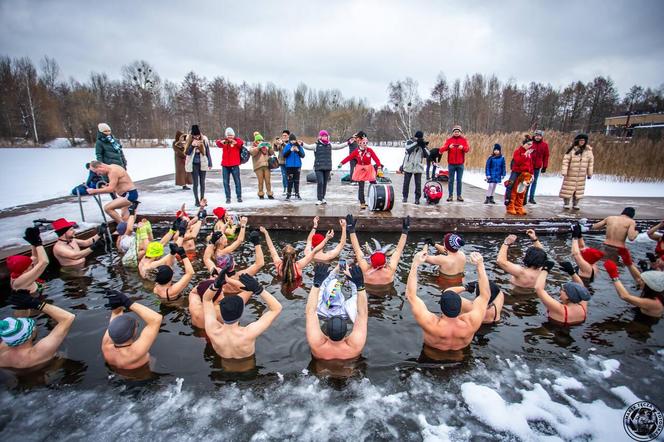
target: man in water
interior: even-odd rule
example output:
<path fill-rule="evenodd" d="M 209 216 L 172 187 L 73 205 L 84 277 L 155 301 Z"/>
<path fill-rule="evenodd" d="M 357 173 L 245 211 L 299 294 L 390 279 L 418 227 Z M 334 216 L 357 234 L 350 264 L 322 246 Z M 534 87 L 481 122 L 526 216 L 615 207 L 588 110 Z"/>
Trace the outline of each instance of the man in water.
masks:
<path fill-rule="evenodd" d="M 106 186 L 95 189 L 88 189 L 88 194 L 94 195 L 104 193 L 115 193 L 119 196 L 104 206 L 104 211 L 119 224 L 129 216 L 128 208 L 131 206 L 135 207 L 139 204 L 138 197 L 138 192 L 133 182 L 125 169 L 120 166 L 114 164 L 110 165 L 102 163 L 99 161 L 90 161 L 90 169 L 96 174 L 108 177 L 109 182 Z M 120 215 L 115 209 L 122 209 Z"/>
<path fill-rule="evenodd" d="M 257 279 L 247 274 L 241 274 L 240 279 L 243 291 L 248 291 L 262 298 L 267 305 L 267 309 L 258 320 L 246 326 L 240 326 L 239 322 L 244 310 L 244 300 L 239 296 L 225 296 L 219 304 L 222 322 L 217 319 L 213 299 L 226 282 L 226 273 L 222 271 L 212 284 L 208 288 L 203 295 L 203 306 L 205 321 L 205 331 L 215 351 L 224 359 L 240 360 L 254 356 L 256 339 L 268 329 L 281 312 L 282 307 L 278 300 L 261 286 Z"/>
<path fill-rule="evenodd" d="M 546 253 L 542 248 L 534 233 L 529 233 L 530 238 L 534 241 L 534 245 L 528 248 L 523 259 L 524 266 L 512 263 L 508 260 L 507 253 L 508 249 L 517 239 L 516 235 L 509 235 L 504 241 L 499 251 L 496 263 L 502 269 L 511 275 L 511 282 L 521 294 L 535 294 L 534 289 L 537 278 L 547 259 Z"/>
<path fill-rule="evenodd" d="M 490 285 L 485 269 L 482 256 L 476 252 L 471 253 L 470 262 L 477 267 L 479 292 L 479 296 L 473 301 L 471 310 L 466 313 L 462 313 L 462 297 L 454 290 L 444 290 L 440 298 L 441 316 L 436 315 L 428 310 L 426 305 L 417 295 L 418 284 L 417 279 L 418 267 L 426 262 L 427 252 L 423 250 L 415 255 L 407 282 L 406 295 L 416 321 L 423 331 L 425 345 L 437 350 L 446 351 L 462 350 L 469 345 L 476 332 L 480 327 L 485 317 L 490 297 Z"/>
<path fill-rule="evenodd" d="M 106 306 L 112 309 L 109 325 L 102 339 L 101 349 L 105 361 L 114 368 L 124 370 L 133 370 L 147 365 L 150 361 L 149 351 L 157 337 L 162 321 L 162 315 L 145 306 L 135 302 L 119 291 L 108 291 L 106 296 L 109 300 Z M 132 315 L 124 314 L 125 308 L 135 313 L 147 324 L 142 331 L 138 334 L 138 322 Z"/>
<path fill-rule="evenodd" d="M 103 239 L 103 234 L 106 227 L 105 224 L 100 225 L 96 234 L 91 238 L 84 240 L 75 238 L 74 222 L 68 221 L 63 218 L 53 221 L 52 226 L 58 238 L 53 248 L 53 254 L 62 267 L 66 267 L 82 265 L 85 261 L 85 257 L 96 251 L 103 250 L 106 245 Z"/>
<path fill-rule="evenodd" d="M 603 244 L 615 248 L 624 248 L 626 239 L 634 241 L 639 233 L 636 229 L 636 222 L 634 221 L 635 211 L 634 207 L 626 207 L 619 216 L 610 216 L 599 222 L 592 225 L 590 230 L 599 230 L 606 227 L 606 238 Z"/>
<path fill-rule="evenodd" d="M 461 236 L 453 233 L 448 233 L 444 236 L 443 245 L 433 243 L 432 239 L 427 241 L 428 244 L 434 246 L 440 255 L 431 256 L 427 255 L 427 263 L 437 265 L 439 269 L 441 284 L 444 288 L 461 285 L 463 280 L 466 261 L 466 257 L 461 248 L 465 243 Z"/>
<path fill-rule="evenodd" d="M 16 310 L 40 310 L 52 318 L 56 323 L 47 336 L 36 342 L 37 330 L 34 319 L 30 318 L 20 318 L 8 317 L 0 321 L 0 367 L 19 369 L 24 369 L 36 367 L 52 359 L 67 335 L 75 318 L 74 314 L 54 305 L 46 303 L 37 298 L 31 296 L 27 290 L 19 290 L 14 292 L 9 296 L 8 301 Z"/>
<path fill-rule="evenodd" d="M 314 358 L 324 360 L 346 360 L 358 358 L 361 354 L 366 342 L 368 321 L 368 305 L 362 270 L 356 265 L 350 267 L 348 275 L 356 290 L 357 313 L 354 319 L 352 332 L 346 337 L 348 319 L 352 320 L 353 313 L 347 312 L 345 308 L 329 309 L 331 313 L 327 320 L 325 334 L 321 329 L 318 316 L 319 296 L 321 292 L 321 285 L 327 286 L 324 290 L 330 304 L 334 303 L 334 297 L 339 297 L 337 306 L 343 305 L 343 295 L 339 287 L 336 292 L 332 294 L 328 292 L 336 288 L 325 284 L 328 278 L 329 271 L 327 264 L 319 264 L 315 266 L 314 283 L 309 295 L 305 311 L 306 321 L 306 338 Z M 334 280 L 335 287 L 339 280 Z"/>

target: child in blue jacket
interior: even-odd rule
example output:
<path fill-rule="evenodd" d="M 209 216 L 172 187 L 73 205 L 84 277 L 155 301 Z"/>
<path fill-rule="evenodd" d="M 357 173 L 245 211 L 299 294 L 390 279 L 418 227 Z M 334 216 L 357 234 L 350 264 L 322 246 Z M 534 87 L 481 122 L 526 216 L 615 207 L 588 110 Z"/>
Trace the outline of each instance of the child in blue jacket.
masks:
<path fill-rule="evenodd" d="M 492 155 L 487 159 L 485 169 L 486 180 L 489 184 L 484 204 L 496 204 L 493 196 L 497 185 L 497 184 L 501 182 L 506 175 L 506 164 L 501 152 L 501 144 L 495 144 L 494 146 Z"/>
<path fill-rule="evenodd" d="M 286 172 L 288 181 L 286 202 L 290 200 L 293 188 L 295 199 L 300 200 L 299 190 L 300 172 L 302 164 L 301 158 L 304 158 L 305 154 L 303 147 L 298 143 L 296 135 L 291 133 L 289 136 L 289 142 L 284 147 L 283 152 L 283 156 L 285 159 Z"/>

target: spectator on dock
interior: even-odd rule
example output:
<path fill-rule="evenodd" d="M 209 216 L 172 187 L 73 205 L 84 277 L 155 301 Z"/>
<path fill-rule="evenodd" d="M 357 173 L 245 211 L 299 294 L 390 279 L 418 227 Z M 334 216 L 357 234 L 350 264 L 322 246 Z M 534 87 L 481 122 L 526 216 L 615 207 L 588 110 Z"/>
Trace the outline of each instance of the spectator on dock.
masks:
<path fill-rule="evenodd" d="M 286 171 L 287 171 L 288 183 L 286 201 L 290 201 L 292 194 L 298 200 L 302 200 L 299 193 L 300 177 L 300 173 L 302 165 L 301 159 L 304 158 L 305 154 L 302 144 L 297 138 L 295 134 L 291 133 L 289 136 L 289 141 L 284 146 L 282 153 L 285 159 Z"/>
<path fill-rule="evenodd" d="M 288 177 L 286 169 L 286 161 L 283 155 L 283 148 L 288 142 L 290 134 L 289 130 L 286 129 L 282 131 L 281 137 L 275 138 L 274 147 L 278 154 L 278 162 L 279 162 L 282 179 L 282 183 L 283 189 L 282 195 L 286 196 L 287 192 L 288 182 Z"/>
<path fill-rule="evenodd" d="M 532 178 L 533 167 L 532 158 L 532 138 L 527 133 L 523 139 L 521 145 L 515 150 L 511 164 L 511 174 L 506 184 L 505 196 L 506 212 L 512 215 L 526 215 L 527 213 L 524 207 L 524 203 L 527 196 L 528 185 Z"/>
<path fill-rule="evenodd" d="M 244 144 L 243 140 L 236 136 L 234 130 L 229 126 L 225 131 L 225 137 L 223 140 L 217 139 L 216 144 L 222 151 L 222 175 L 224 190 L 226 198 L 226 204 L 231 203 L 230 177 L 233 177 L 237 202 L 242 202 L 242 194 L 240 172 L 241 156 L 241 152 Z"/>
<path fill-rule="evenodd" d="M 365 131 L 359 131 L 354 134 L 347 140 L 348 144 L 349 154 L 350 155 L 356 150 L 357 150 L 359 146 L 358 141 L 359 140 L 366 137 Z M 355 167 L 357 164 L 357 160 L 353 159 L 349 162 L 350 166 L 350 182 L 353 183 L 352 177 L 354 172 Z"/>
<path fill-rule="evenodd" d="M 107 164 L 114 164 L 126 169 L 127 167 L 127 162 L 123 152 L 122 145 L 119 140 L 112 135 L 110 126 L 105 123 L 99 123 L 98 128 L 97 137 L 95 145 L 95 152 L 97 161 Z"/>
<path fill-rule="evenodd" d="M 366 181 L 375 185 L 377 173 L 372 163 L 373 160 L 378 170 L 378 176 L 382 176 L 382 166 L 378 158 L 373 149 L 369 148 L 367 144 L 368 140 L 366 136 L 357 140 L 359 148 L 349 155 L 341 161 L 337 167 L 340 169 L 344 164 L 355 159 L 357 164 L 351 177 L 352 181 L 358 182 L 358 197 L 360 204 L 360 209 L 366 209 L 365 194 L 364 189 Z"/>
<path fill-rule="evenodd" d="M 206 173 L 212 169 L 212 161 L 210 151 L 208 138 L 202 134 L 198 125 L 192 125 L 190 132 L 185 141 L 185 171 L 192 173 L 193 183 L 193 192 L 195 199 L 195 206 L 200 206 L 200 200 L 205 199 L 205 188 Z"/>
<path fill-rule="evenodd" d="M 274 153 L 270 143 L 264 141 L 263 136 L 258 132 L 254 132 L 254 141 L 252 146 L 249 150 L 252 160 L 252 167 L 258 181 L 258 195 L 259 199 L 263 199 L 265 194 L 264 186 L 266 190 L 268 199 L 274 199 L 271 184 L 271 170 L 269 166 L 269 159 Z"/>
<path fill-rule="evenodd" d="M 332 150 L 339 150 L 348 146 L 348 142 L 340 143 L 330 143 L 329 133 L 325 130 L 321 130 L 315 144 L 310 144 L 302 143 L 302 148 L 314 151 L 314 168 L 317 184 L 317 205 L 327 204 L 325 198 L 327 190 L 327 185 L 330 179 L 330 175 L 332 168 Z"/>
<path fill-rule="evenodd" d="M 424 140 L 422 131 L 416 131 L 413 137 L 406 142 L 405 151 L 406 149 L 405 157 L 402 165 L 404 176 L 402 194 L 404 204 L 407 202 L 411 178 L 414 178 L 414 204 L 419 205 L 422 191 L 421 182 L 421 177 L 424 170 L 423 161 L 428 158 L 428 147 L 429 142 Z"/>
<path fill-rule="evenodd" d="M 175 175 L 175 182 L 176 186 L 181 186 L 183 190 L 189 190 L 188 185 L 192 184 L 192 174 L 186 171 L 185 165 L 187 156 L 186 153 L 186 143 L 187 135 L 179 130 L 176 133 L 172 146 L 174 151 Z"/>
<path fill-rule="evenodd" d="M 533 179 L 529 189 L 529 194 L 528 203 L 537 204 L 534 198 L 535 196 L 537 183 L 540 173 L 546 173 L 549 157 L 549 148 L 548 144 L 544 139 L 544 132 L 541 130 L 535 130 L 533 138 L 533 152 L 532 156 L 533 164 Z"/>
<path fill-rule="evenodd" d="M 584 134 L 579 134 L 574 139 L 573 145 L 567 150 L 563 158 L 561 172 L 563 177 L 563 181 L 559 195 L 564 201 L 564 208 L 568 209 L 571 200 L 573 210 L 579 210 L 578 203 L 583 198 L 585 190 L 586 179 L 591 179 L 593 174 L 594 158 L 592 148 L 588 143 L 588 135 Z"/>
<path fill-rule="evenodd" d="M 499 183 L 501 183 L 506 175 L 506 166 L 504 157 L 502 155 L 502 149 L 501 145 L 496 143 L 493 148 L 492 155 L 489 156 L 486 162 L 485 169 L 486 180 L 488 184 L 487 192 L 484 204 L 495 204 L 494 195 L 496 187 Z"/>
<path fill-rule="evenodd" d="M 462 136 L 462 127 L 456 124 L 452 129 L 452 136 L 447 139 L 444 144 L 439 150 L 440 154 L 448 153 L 448 170 L 449 174 L 448 189 L 448 195 L 447 202 L 453 201 L 454 187 L 454 183 L 456 178 L 456 189 L 457 201 L 463 202 L 462 193 L 462 178 L 464 169 L 465 155 L 470 149 L 467 139 Z"/>

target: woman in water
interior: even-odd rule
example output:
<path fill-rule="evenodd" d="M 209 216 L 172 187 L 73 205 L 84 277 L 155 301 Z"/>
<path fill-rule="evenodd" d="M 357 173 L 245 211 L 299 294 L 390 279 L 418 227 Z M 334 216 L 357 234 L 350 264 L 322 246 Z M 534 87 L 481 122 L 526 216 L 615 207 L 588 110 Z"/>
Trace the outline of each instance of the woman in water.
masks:
<path fill-rule="evenodd" d="M 630 294 L 619 279 L 619 273 L 616 263 L 611 260 L 604 261 L 604 267 L 612 280 L 617 293 L 620 298 L 638 308 L 642 314 L 655 318 L 661 318 L 664 313 L 664 272 L 653 270 L 640 273 L 630 259 L 625 264 L 630 267 L 630 272 L 639 286 L 643 289 L 640 296 Z"/>
<path fill-rule="evenodd" d="M 548 319 L 565 326 L 582 324 L 587 318 L 588 305 L 587 301 L 592 297 L 585 286 L 575 282 L 568 282 L 563 285 L 560 291 L 560 301 L 555 299 L 545 291 L 546 279 L 550 271 L 555 265 L 555 261 L 547 260 L 537 278 L 535 285 L 535 290 L 536 294 L 548 310 Z"/>

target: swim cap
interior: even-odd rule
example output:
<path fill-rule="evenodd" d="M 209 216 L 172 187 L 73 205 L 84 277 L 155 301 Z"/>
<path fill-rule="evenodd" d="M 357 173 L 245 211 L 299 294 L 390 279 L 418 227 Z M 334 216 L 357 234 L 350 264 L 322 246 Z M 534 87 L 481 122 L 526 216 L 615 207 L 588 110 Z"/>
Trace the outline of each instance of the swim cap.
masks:
<path fill-rule="evenodd" d="M 203 281 L 197 285 L 196 289 L 199 296 L 202 297 L 209 287 L 214 281 L 214 279 L 209 279 Z"/>
<path fill-rule="evenodd" d="M 137 330 L 137 321 L 133 316 L 124 314 L 113 319 L 108 326 L 108 330 L 109 336 L 114 343 L 115 344 L 121 344 L 125 343 L 134 337 Z"/>
<path fill-rule="evenodd" d="M 641 278 L 646 286 L 656 292 L 664 292 L 664 272 L 660 271 L 652 270 L 641 273 Z"/>
<path fill-rule="evenodd" d="M 126 222 L 122 222 L 117 225 L 116 230 L 119 235 L 124 235 L 126 232 L 127 228 L 127 224 Z"/>
<path fill-rule="evenodd" d="M 370 259 L 371 266 L 375 269 L 377 269 L 383 267 L 386 263 L 386 257 L 385 253 L 378 251 L 371 254 Z"/>
<path fill-rule="evenodd" d="M 221 315 L 223 320 L 225 324 L 230 324 L 234 323 L 238 321 L 242 315 L 244 307 L 244 303 L 241 297 L 236 295 L 232 295 L 230 296 L 225 296 L 220 303 L 220 307 Z"/>
<path fill-rule="evenodd" d="M 30 318 L 18 318 L 8 317 L 0 321 L 0 338 L 10 347 L 16 347 L 28 341 L 32 335 L 35 325 L 35 321 Z"/>
<path fill-rule="evenodd" d="M 576 303 L 583 301 L 588 301 L 591 297 L 589 291 L 583 285 L 573 282 L 568 282 L 563 285 L 563 289 L 567 295 L 571 302 Z"/>
<path fill-rule="evenodd" d="M 222 220 L 226 213 L 226 209 L 222 207 L 218 207 L 213 210 L 213 214 L 218 218 Z"/>
<path fill-rule="evenodd" d="M 635 215 L 635 208 L 631 207 L 626 207 L 622 212 L 622 213 L 620 214 L 625 215 L 633 219 Z"/>
<path fill-rule="evenodd" d="M 187 211 L 179 210 L 176 213 L 176 218 L 187 217 L 188 219 L 189 215 L 185 212 Z"/>
<path fill-rule="evenodd" d="M 163 245 L 159 242 L 154 241 L 148 244 L 145 255 L 148 258 L 158 258 L 162 256 L 164 252 L 164 250 Z"/>
<path fill-rule="evenodd" d="M 489 281 L 490 293 L 489 304 L 491 304 L 499 294 L 501 290 L 499 286 L 495 283 L 493 281 Z M 471 282 L 464 285 L 465 289 L 469 292 L 473 293 L 477 296 L 481 295 L 480 294 L 479 283 L 477 282 Z"/>
<path fill-rule="evenodd" d="M 10 273 L 10 277 L 14 279 L 19 277 L 22 274 L 29 268 L 32 263 L 32 259 L 30 257 L 22 255 L 15 255 L 7 258 L 6 262 L 7 268 Z"/>
<path fill-rule="evenodd" d="M 312 245 L 314 248 L 318 246 L 325 238 L 325 236 L 319 233 L 317 233 L 313 235 L 312 240 Z"/>
<path fill-rule="evenodd" d="M 462 301 L 460 295 L 451 290 L 447 290 L 442 293 L 440 300 L 440 305 L 442 313 L 447 317 L 451 318 L 455 318 L 460 314 L 461 310 Z"/>
<path fill-rule="evenodd" d="M 454 233 L 447 233 L 444 237 L 444 245 L 447 250 L 451 252 L 457 252 L 461 247 L 465 245 L 464 240 L 458 235 Z"/>
<path fill-rule="evenodd" d="M 321 130 L 319 133 L 319 137 L 321 137 L 325 136 L 329 137 L 329 133 L 325 130 Z"/>
<path fill-rule="evenodd" d="M 327 336 L 333 341 L 341 341 L 345 337 L 347 330 L 347 323 L 342 317 L 338 316 L 332 316 L 327 322 Z"/>
<path fill-rule="evenodd" d="M 526 267 L 533 268 L 542 268 L 547 260 L 547 255 L 545 251 L 537 247 L 531 246 L 533 247 L 528 248 L 524 257 L 523 262 Z"/>
<path fill-rule="evenodd" d="M 162 265 L 157 267 L 156 271 L 155 282 L 158 284 L 166 284 L 172 280 L 174 274 L 173 270 L 170 266 L 166 265 Z"/>
<path fill-rule="evenodd" d="M 231 136 L 235 137 L 235 133 L 233 129 L 231 127 L 227 127 L 225 130 L 225 135 L 226 137 Z"/>
<path fill-rule="evenodd" d="M 580 252 L 584 260 L 590 264 L 594 264 L 600 260 L 604 257 L 604 253 L 598 249 L 590 248 L 585 248 Z"/>
<path fill-rule="evenodd" d="M 216 266 L 219 267 L 220 271 L 225 271 L 228 273 L 233 272 L 235 263 L 232 255 L 228 254 L 224 254 L 216 257 L 215 260 Z"/>

